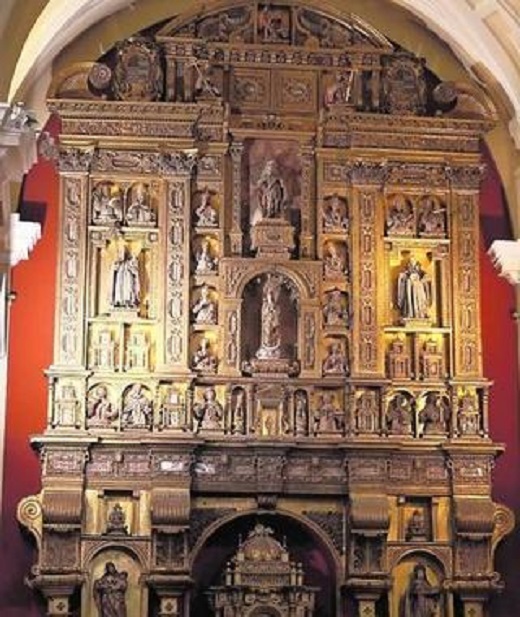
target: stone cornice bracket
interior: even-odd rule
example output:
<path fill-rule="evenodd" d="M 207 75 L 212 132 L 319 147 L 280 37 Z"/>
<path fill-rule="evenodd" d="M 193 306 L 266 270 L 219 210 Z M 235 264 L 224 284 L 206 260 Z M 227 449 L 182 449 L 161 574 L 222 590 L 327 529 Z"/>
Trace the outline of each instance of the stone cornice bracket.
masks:
<path fill-rule="evenodd" d="M 512 285 L 520 285 L 520 240 L 495 240 L 492 244 L 488 252 L 494 267 L 498 272 L 499 276 L 504 277 Z"/>

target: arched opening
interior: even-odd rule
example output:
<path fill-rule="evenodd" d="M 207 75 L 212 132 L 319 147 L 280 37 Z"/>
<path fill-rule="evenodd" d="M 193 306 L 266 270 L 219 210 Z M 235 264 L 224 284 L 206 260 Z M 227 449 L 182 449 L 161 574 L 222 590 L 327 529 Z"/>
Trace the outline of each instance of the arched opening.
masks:
<path fill-rule="evenodd" d="M 227 562 L 234 556 L 241 541 L 246 538 L 256 525 L 260 524 L 273 530 L 273 536 L 287 548 L 291 561 L 301 563 L 304 575 L 303 580 L 304 584 L 317 589 L 314 613 L 314 617 L 330 617 L 337 614 L 337 566 L 330 550 L 314 531 L 300 521 L 287 515 L 276 512 L 259 511 L 235 518 L 219 527 L 206 540 L 197 552 L 192 567 L 192 576 L 194 583 L 191 599 L 190 614 L 199 617 L 212 617 L 214 613 L 209 605 L 207 592 L 210 587 L 218 585 L 222 582 Z M 264 612 L 253 613 L 257 617 L 264 616 Z M 265 612 L 269 616 L 278 614 Z"/>

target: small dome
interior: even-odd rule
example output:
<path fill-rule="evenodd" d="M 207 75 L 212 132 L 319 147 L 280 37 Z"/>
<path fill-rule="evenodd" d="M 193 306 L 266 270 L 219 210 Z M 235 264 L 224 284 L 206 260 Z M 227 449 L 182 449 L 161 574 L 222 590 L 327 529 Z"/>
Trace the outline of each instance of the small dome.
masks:
<path fill-rule="evenodd" d="M 261 524 L 257 524 L 253 530 L 249 533 L 248 537 L 242 545 L 241 550 L 246 561 L 281 561 L 287 552 L 279 542 L 272 537 L 273 530 Z"/>

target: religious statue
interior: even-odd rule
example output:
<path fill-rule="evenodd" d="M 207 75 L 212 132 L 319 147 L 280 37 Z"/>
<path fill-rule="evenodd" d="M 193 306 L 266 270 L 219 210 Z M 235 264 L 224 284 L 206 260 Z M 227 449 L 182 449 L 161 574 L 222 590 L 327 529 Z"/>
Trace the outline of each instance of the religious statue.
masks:
<path fill-rule="evenodd" d="M 198 274 L 212 274 L 216 272 L 218 260 L 213 256 L 210 243 L 208 239 L 204 238 L 201 243 L 200 246 L 195 255 L 195 272 Z"/>
<path fill-rule="evenodd" d="M 197 422 L 196 431 L 203 429 L 208 429 L 213 430 L 222 428 L 223 411 L 223 407 L 217 399 L 217 395 L 214 387 L 208 387 L 204 390 L 203 397 L 203 402 L 194 404 L 193 409 L 194 416 Z"/>
<path fill-rule="evenodd" d="M 375 432 L 377 427 L 378 422 L 377 418 L 378 414 L 377 396 L 375 392 L 367 390 L 360 395 L 357 401 L 355 416 L 355 429 L 357 433 L 364 434 L 370 434 Z"/>
<path fill-rule="evenodd" d="M 194 212 L 197 216 L 197 225 L 203 227 L 216 227 L 218 224 L 218 215 L 216 210 L 211 203 L 212 199 L 212 195 L 207 186 L 201 194 L 200 192 L 200 203 Z"/>
<path fill-rule="evenodd" d="M 138 257 L 132 253 L 128 246 L 124 246 L 119 251 L 118 256 L 113 264 L 112 269 L 111 304 L 114 308 L 118 308 L 135 309 L 139 307 L 141 290 Z"/>
<path fill-rule="evenodd" d="M 216 324 L 217 320 L 217 307 L 215 302 L 210 298 L 208 285 L 203 285 L 200 289 L 200 297 L 192 307 L 192 312 L 195 324 Z"/>
<path fill-rule="evenodd" d="M 265 359 L 280 358 L 282 349 L 281 342 L 280 315 L 280 305 L 279 301 L 282 283 L 282 277 L 275 275 L 269 273 L 263 286 L 261 314 L 261 344 L 256 354 L 257 359 Z"/>
<path fill-rule="evenodd" d="M 326 279 L 333 279 L 342 278 L 346 275 L 348 270 L 347 268 L 346 257 L 341 252 L 338 244 L 334 242 L 327 243 L 327 247 L 323 258 L 324 274 Z"/>
<path fill-rule="evenodd" d="M 99 617 L 127 617 L 127 609 L 125 597 L 128 585 L 128 574 L 124 571 L 118 572 L 113 562 L 107 562 L 105 565 L 105 571 L 103 575 L 94 582 L 93 591 L 94 598 Z"/>
<path fill-rule="evenodd" d="M 336 230 L 347 231 L 349 227 L 349 220 L 347 215 L 345 202 L 338 194 L 334 193 L 331 197 L 326 200 L 326 206 L 323 212 L 323 227 L 327 230 Z"/>
<path fill-rule="evenodd" d="M 406 396 L 401 393 L 397 393 L 389 405 L 387 421 L 390 434 L 399 435 L 410 435 L 412 432 L 412 405 Z"/>
<path fill-rule="evenodd" d="M 259 219 L 275 219 L 282 218 L 286 205 L 287 195 L 287 191 L 281 175 L 276 161 L 272 159 L 267 161 L 258 181 L 256 187 L 258 208 L 260 215 Z"/>
<path fill-rule="evenodd" d="M 287 15 L 280 9 L 273 8 L 270 3 L 266 3 L 258 14 L 258 29 L 264 43 L 288 42 L 290 33 L 287 21 Z"/>
<path fill-rule="evenodd" d="M 93 221 L 100 223 L 108 223 L 121 222 L 123 217 L 123 212 L 121 192 L 117 186 L 112 192 L 110 183 L 104 182 L 97 185 L 92 192 L 92 205 Z"/>
<path fill-rule="evenodd" d="M 466 391 L 459 400 L 459 430 L 462 435 L 473 436 L 478 435 L 480 427 L 480 416 L 478 399 L 476 395 Z"/>
<path fill-rule="evenodd" d="M 197 349 L 192 358 L 192 368 L 197 371 L 215 373 L 217 369 L 217 359 L 212 353 L 209 340 L 205 338 L 202 338 Z"/>
<path fill-rule="evenodd" d="M 419 421 L 423 426 L 422 435 L 440 434 L 445 433 L 446 429 L 445 417 L 447 414 L 447 407 L 443 403 L 438 394 L 434 392 L 429 392 L 426 397 L 424 408 L 419 412 Z"/>
<path fill-rule="evenodd" d="M 418 220 L 418 227 L 419 235 L 425 237 L 446 237 L 446 211 L 438 199 L 432 196 L 426 196 L 421 201 L 421 208 Z"/>
<path fill-rule="evenodd" d="M 143 387 L 138 383 L 134 383 L 127 392 L 124 398 L 124 403 L 122 413 L 122 423 L 127 426 L 136 427 L 146 427 L 150 426 L 152 419 L 152 404 L 146 395 Z"/>
<path fill-rule="evenodd" d="M 388 206 L 386 221 L 386 226 L 388 235 L 393 235 L 410 236 L 415 234 L 414 211 L 411 202 L 402 195 L 395 195 Z"/>
<path fill-rule="evenodd" d="M 326 107 L 337 104 L 347 104 L 351 102 L 351 98 L 354 79 L 354 71 L 342 71 L 337 74 L 334 82 L 330 85 L 326 87 L 324 95 L 324 103 Z"/>
<path fill-rule="evenodd" d="M 329 345 L 327 355 L 323 362 L 322 368 L 325 375 L 347 375 L 349 370 L 347 357 L 340 342 L 336 342 Z"/>
<path fill-rule="evenodd" d="M 336 433 L 342 431 L 344 428 L 344 419 L 342 411 L 336 406 L 333 393 L 324 393 L 319 400 L 318 408 L 314 415 L 315 433 Z"/>
<path fill-rule="evenodd" d="M 140 183 L 135 186 L 132 197 L 132 201 L 128 207 L 126 216 L 128 224 L 141 225 L 151 224 L 155 222 L 155 214 L 150 203 L 150 196 L 148 186 L 142 183 Z"/>
<path fill-rule="evenodd" d="M 124 511 L 120 504 L 121 503 L 116 503 L 113 508 L 110 512 L 107 518 L 106 534 L 128 534 L 128 528 L 126 524 L 126 516 Z"/>
<path fill-rule="evenodd" d="M 98 385 L 90 395 L 87 408 L 87 419 L 89 425 L 109 426 L 118 418 L 119 414 L 117 410 L 113 406 L 109 399 L 107 387 L 103 385 Z"/>
<path fill-rule="evenodd" d="M 306 435 L 308 431 L 308 407 L 306 394 L 299 390 L 295 395 L 294 423 L 295 435 Z"/>
<path fill-rule="evenodd" d="M 412 513 L 407 525 L 405 537 L 406 541 L 426 541 L 428 538 L 425 519 L 423 511 L 416 508 Z"/>
<path fill-rule="evenodd" d="M 439 614 L 437 610 L 440 598 L 440 589 L 430 584 L 428 580 L 425 565 L 418 564 L 414 566 L 406 592 L 405 603 L 404 617 L 435 617 Z"/>
<path fill-rule="evenodd" d="M 398 275 L 397 305 L 403 319 L 428 319 L 428 310 L 431 304 L 430 284 L 427 274 L 423 269 L 420 262 L 411 257 L 408 262 L 405 269 Z"/>
<path fill-rule="evenodd" d="M 344 293 L 338 289 L 334 289 L 326 293 L 326 303 L 323 309 L 324 326 L 348 326 L 348 312 Z"/>
<path fill-rule="evenodd" d="M 246 394 L 245 389 L 239 388 L 234 391 L 232 401 L 232 430 L 233 434 L 243 434 L 245 431 L 245 424 L 247 413 L 247 403 Z"/>

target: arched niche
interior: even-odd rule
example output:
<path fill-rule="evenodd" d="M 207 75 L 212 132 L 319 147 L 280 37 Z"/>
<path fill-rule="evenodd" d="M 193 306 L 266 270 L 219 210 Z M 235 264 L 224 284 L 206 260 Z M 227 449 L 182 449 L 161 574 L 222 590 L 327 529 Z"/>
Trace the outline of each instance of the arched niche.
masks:
<path fill-rule="evenodd" d="M 444 582 L 446 575 L 444 565 L 431 553 L 427 551 L 412 551 L 405 554 L 395 566 L 392 571 L 392 576 L 394 583 L 390 600 L 390 614 L 396 617 L 421 617 L 425 615 L 435 615 L 435 617 L 447 617 L 452 614 L 451 599 L 444 590 Z"/>
<path fill-rule="evenodd" d="M 81 614 L 93 617 L 102 617 L 96 605 L 95 590 L 97 580 L 97 586 L 103 586 L 105 580 L 103 576 L 111 576 L 123 597 L 126 608 L 126 617 L 146 617 L 148 613 L 148 590 L 142 583 L 143 579 L 143 569 L 139 559 L 133 552 L 124 547 L 114 546 L 106 547 L 94 554 L 88 563 L 86 568 L 87 572 L 82 592 Z"/>
<path fill-rule="evenodd" d="M 336 615 L 338 590 L 337 585 L 341 577 L 339 557 L 335 549 L 328 545 L 323 537 L 309 524 L 286 513 L 259 511 L 236 516 L 212 527 L 199 540 L 193 550 L 192 572 L 193 586 L 190 614 L 199 617 L 212 615 L 205 591 L 211 587 L 221 583 L 227 562 L 234 556 L 241 540 L 245 538 L 258 522 L 272 529 L 275 537 L 285 543 L 292 561 L 302 564 L 304 575 L 304 584 L 318 589 L 313 617 L 329 617 Z M 259 617 L 262 613 L 253 613 Z"/>

